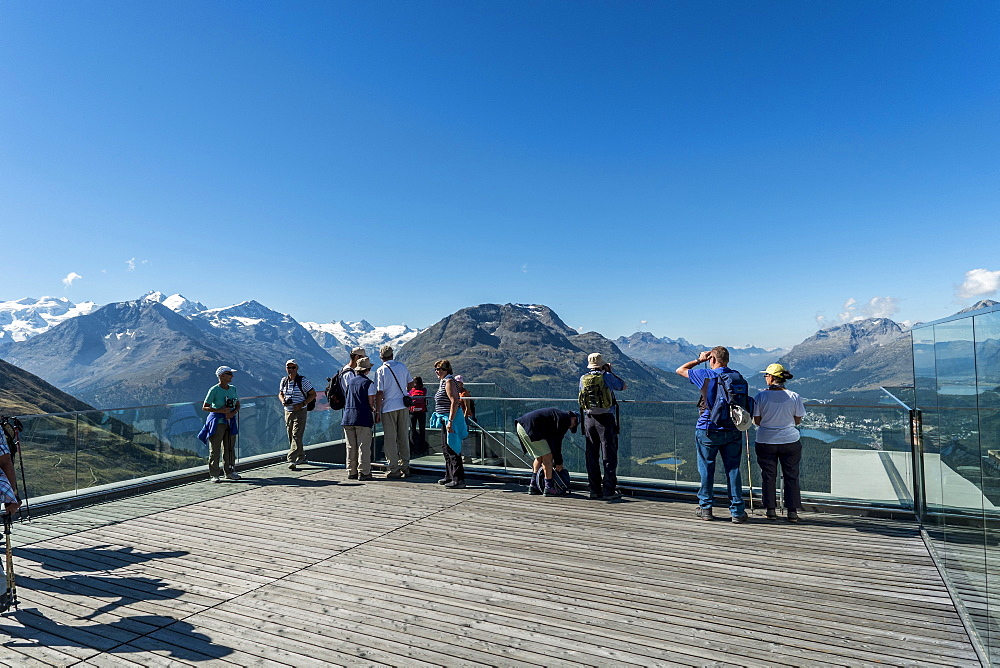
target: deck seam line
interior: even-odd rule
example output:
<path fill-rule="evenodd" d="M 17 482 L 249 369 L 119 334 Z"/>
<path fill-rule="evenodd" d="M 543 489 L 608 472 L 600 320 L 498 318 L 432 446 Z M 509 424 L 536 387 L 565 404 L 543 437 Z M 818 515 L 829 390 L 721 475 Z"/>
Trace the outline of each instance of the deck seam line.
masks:
<path fill-rule="evenodd" d="M 179 618 L 166 625 L 137 636 L 127 642 L 126 641 L 69 665 L 77 666 L 97 656 L 104 654 L 112 654 L 120 648 L 133 643 L 140 639 L 170 628 L 179 622 L 185 621 L 191 617 L 202 614 L 285 579 L 304 570 L 334 559 L 350 551 L 429 518 L 439 513 L 451 510 L 465 502 L 486 494 L 490 490 L 485 490 L 466 497 L 450 505 L 444 506 L 419 517 L 413 519 L 329 557 L 325 557 L 307 565 L 236 595 L 230 597 L 213 605 L 205 607 Z"/>

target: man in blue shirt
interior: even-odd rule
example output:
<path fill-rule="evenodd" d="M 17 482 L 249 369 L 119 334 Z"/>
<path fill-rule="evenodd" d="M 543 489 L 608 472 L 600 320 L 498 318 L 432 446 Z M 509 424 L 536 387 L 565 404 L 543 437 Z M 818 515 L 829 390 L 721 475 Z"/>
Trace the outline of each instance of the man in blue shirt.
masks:
<path fill-rule="evenodd" d="M 586 461 L 591 499 L 605 499 L 612 500 L 621 498 L 622 494 L 617 488 L 618 440 L 618 406 L 613 393 L 627 389 L 626 383 L 612 372 L 610 363 L 605 363 L 600 353 L 593 353 L 588 356 L 588 372 L 581 376 L 579 387 L 579 404 L 584 417 L 584 432 L 586 443 Z"/>
<path fill-rule="evenodd" d="M 740 469 L 741 451 L 741 432 L 734 428 L 723 428 L 710 420 L 710 411 L 719 390 L 718 375 L 722 372 L 733 372 L 727 365 L 730 357 L 728 349 L 722 346 L 716 346 L 710 351 L 700 352 L 698 359 L 685 363 L 676 369 L 677 374 L 689 379 L 703 393 L 698 405 L 701 411 L 695 430 L 698 468 L 700 478 L 698 517 L 707 520 L 713 520 L 712 511 L 716 457 L 721 454 L 726 476 L 732 522 L 737 523 L 747 522 L 747 516 L 742 495 L 742 485 Z M 694 368 L 707 361 L 711 369 Z"/>

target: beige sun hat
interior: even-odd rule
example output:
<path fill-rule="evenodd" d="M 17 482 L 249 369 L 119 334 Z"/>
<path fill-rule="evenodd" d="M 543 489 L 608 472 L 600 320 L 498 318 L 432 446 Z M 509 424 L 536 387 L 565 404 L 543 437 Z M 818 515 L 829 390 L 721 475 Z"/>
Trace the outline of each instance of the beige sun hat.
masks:
<path fill-rule="evenodd" d="M 368 370 L 372 368 L 372 365 L 368 357 L 362 357 L 357 360 L 352 370 L 359 372 Z"/>
<path fill-rule="evenodd" d="M 599 369 L 604 366 L 605 363 L 601 354 L 599 353 L 592 353 L 588 355 L 588 369 Z"/>

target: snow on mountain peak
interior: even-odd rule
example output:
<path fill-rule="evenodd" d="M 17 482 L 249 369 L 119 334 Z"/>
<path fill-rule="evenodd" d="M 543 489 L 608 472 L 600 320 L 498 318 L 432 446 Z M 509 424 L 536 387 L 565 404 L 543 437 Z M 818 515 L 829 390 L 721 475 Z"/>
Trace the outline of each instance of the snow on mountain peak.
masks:
<path fill-rule="evenodd" d="M 0 302 L 0 342 L 22 341 L 44 332 L 67 319 L 80 315 L 89 314 L 98 308 L 97 304 L 89 301 L 76 304 L 63 297 L 44 296 L 38 299 L 28 297 L 16 300 Z"/>

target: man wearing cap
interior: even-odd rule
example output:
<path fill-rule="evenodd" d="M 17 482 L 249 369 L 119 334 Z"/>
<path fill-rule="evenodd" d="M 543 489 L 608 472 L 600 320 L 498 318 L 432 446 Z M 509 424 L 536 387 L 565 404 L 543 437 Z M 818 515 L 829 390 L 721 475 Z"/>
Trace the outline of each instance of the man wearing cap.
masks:
<path fill-rule="evenodd" d="M 700 477 L 700 487 L 698 493 L 699 507 L 696 516 L 705 520 L 713 520 L 714 478 L 716 459 L 720 454 L 724 466 L 730 503 L 731 518 L 733 523 L 742 523 L 748 520 L 742 495 L 742 485 L 740 467 L 742 443 L 742 433 L 733 426 L 715 424 L 711 418 L 711 410 L 720 389 L 719 374 L 734 374 L 742 379 L 738 372 L 727 367 L 730 355 L 728 349 L 722 346 L 717 346 L 708 351 L 701 352 L 698 358 L 682 365 L 675 370 L 677 374 L 689 379 L 701 392 L 699 403 L 700 413 L 695 430 L 698 469 Z M 694 368 L 705 362 L 709 363 L 710 369 Z"/>
<path fill-rule="evenodd" d="M 303 444 L 303 435 L 308 414 L 307 405 L 316 398 L 316 392 L 312 383 L 306 378 L 298 374 L 298 365 L 296 359 L 289 359 L 286 363 L 286 376 L 281 379 L 278 396 L 283 406 L 287 434 L 289 442 L 289 451 L 286 458 L 290 469 L 295 470 L 297 464 L 306 461 Z"/>
<path fill-rule="evenodd" d="M 553 482 L 554 467 L 562 468 L 562 442 L 567 431 L 576 433 L 579 419 L 576 413 L 553 408 L 544 408 L 530 412 L 515 419 L 516 432 L 523 446 L 535 459 L 533 463 L 533 473 L 537 474 L 540 467 L 543 471 L 544 479 L 544 489 L 535 491 L 535 475 L 532 480 L 531 492 L 535 494 L 540 492 L 547 496 L 557 496 L 566 493 L 556 487 Z"/>
<path fill-rule="evenodd" d="M 348 479 L 371 480 L 372 437 L 374 424 L 378 422 L 378 416 L 375 411 L 375 384 L 367 377 L 372 366 L 367 356 L 357 360 L 353 369 L 354 375 L 349 378 L 345 390 L 345 404 L 342 414 L 342 426 L 345 432 Z"/>
<path fill-rule="evenodd" d="M 220 482 L 223 475 L 230 480 L 239 480 L 240 476 L 235 471 L 234 437 L 238 434 L 238 415 L 240 403 L 235 386 L 231 382 L 235 370 L 227 366 L 219 366 L 215 372 L 220 382 L 209 389 L 203 404 L 203 410 L 209 413 L 205 426 L 199 435 L 200 440 L 209 444 L 209 471 L 212 482 Z M 223 463 L 220 469 L 220 457 Z"/>
<path fill-rule="evenodd" d="M 349 362 L 342 368 L 341 375 L 341 384 L 346 396 L 346 391 L 347 385 L 350 379 L 357 375 L 355 369 L 358 359 L 367 358 L 367 353 L 363 347 L 356 347 L 351 352 Z"/>
<path fill-rule="evenodd" d="M 612 500 L 621 498 L 622 494 L 617 488 L 618 444 L 618 406 L 613 392 L 627 390 L 627 384 L 611 371 L 611 363 L 605 363 L 600 353 L 588 354 L 588 372 L 581 376 L 579 387 L 579 401 L 583 419 L 583 426 L 586 443 L 586 461 L 591 499 L 605 499 Z"/>
<path fill-rule="evenodd" d="M 376 398 L 376 412 L 381 418 L 384 436 L 384 451 L 387 462 L 386 478 L 401 478 L 409 474 L 409 466 L 408 411 L 404 398 L 413 387 L 413 378 L 405 364 L 394 360 L 394 351 L 390 344 L 381 346 L 380 355 L 383 363 L 377 370 L 375 376 Z"/>

